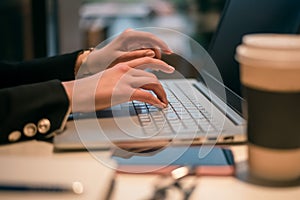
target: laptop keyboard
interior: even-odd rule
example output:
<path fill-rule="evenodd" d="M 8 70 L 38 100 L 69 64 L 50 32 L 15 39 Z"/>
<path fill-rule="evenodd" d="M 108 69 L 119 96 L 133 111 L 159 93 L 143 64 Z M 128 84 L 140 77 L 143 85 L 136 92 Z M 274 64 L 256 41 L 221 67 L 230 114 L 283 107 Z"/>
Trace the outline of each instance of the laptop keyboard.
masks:
<path fill-rule="evenodd" d="M 149 104 L 137 101 L 133 101 L 133 106 L 139 119 L 141 125 L 146 135 L 163 134 L 192 133 L 200 132 L 203 133 L 220 130 L 220 127 L 217 122 L 213 120 L 210 114 L 199 102 L 190 91 L 191 91 L 190 86 L 186 89 L 173 84 L 171 85 L 164 85 L 165 90 L 167 94 L 169 104 L 167 108 L 161 109 L 158 108 Z"/>

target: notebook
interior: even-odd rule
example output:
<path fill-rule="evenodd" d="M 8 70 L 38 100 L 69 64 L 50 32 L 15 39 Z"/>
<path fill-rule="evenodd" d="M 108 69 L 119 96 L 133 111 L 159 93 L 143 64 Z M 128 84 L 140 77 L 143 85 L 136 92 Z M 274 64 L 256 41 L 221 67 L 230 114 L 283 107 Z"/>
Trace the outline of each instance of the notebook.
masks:
<path fill-rule="evenodd" d="M 100 149 L 115 146 L 127 148 L 140 148 L 162 146 L 173 144 L 177 145 L 239 143 L 247 141 L 245 130 L 246 122 L 242 114 L 242 106 L 245 102 L 241 95 L 241 88 L 238 64 L 234 59 L 236 46 L 241 43 L 242 36 L 249 33 L 299 33 L 300 13 L 300 2 L 292 0 L 250 0 L 244 1 L 230 0 L 226 3 L 221 19 L 210 46 L 209 51 L 212 60 L 208 57 L 199 56 L 198 61 L 201 67 L 198 79 L 167 79 L 161 81 L 167 93 L 170 104 L 166 109 L 160 110 L 153 106 L 136 101 L 121 104 L 106 110 L 88 114 L 74 113 L 73 120 L 68 121 L 66 132 L 54 138 L 54 145 L 57 150 L 76 149 Z M 215 65 L 218 69 L 219 75 L 215 70 Z"/>
<path fill-rule="evenodd" d="M 19 156 L 0 156 L 1 164 L 0 168 L 1 172 L 0 177 L 0 193 L 1 199 L 12 200 L 27 200 L 25 199 L 36 200 L 40 199 L 49 200 L 62 199 L 66 200 L 71 199 L 83 200 L 90 199 L 108 199 L 112 190 L 115 171 L 113 168 L 117 164 L 108 158 L 106 162 L 107 166 L 104 165 L 96 159 L 91 157 L 90 159 L 61 157 L 41 157 Z M 109 165 L 113 167 L 108 167 Z"/>

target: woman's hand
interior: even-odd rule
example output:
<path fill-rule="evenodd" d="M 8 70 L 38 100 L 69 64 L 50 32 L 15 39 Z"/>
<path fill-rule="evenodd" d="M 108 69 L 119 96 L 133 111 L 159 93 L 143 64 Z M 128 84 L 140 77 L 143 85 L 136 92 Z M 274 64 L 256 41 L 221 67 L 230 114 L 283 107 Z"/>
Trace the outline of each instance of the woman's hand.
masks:
<path fill-rule="evenodd" d="M 160 59 L 162 53 L 170 54 L 172 52 L 167 45 L 167 44 L 151 33 L 139 31 L 135 31 L 131 29 L 127 29 L 120 35 L 105 46 L 103 48 L 97 47 L 90 53 L 82 63 L 76 75 L 76 78 L 80 78 L 88 76 L 104 70 L 122 62 L 126 62 L 135 59 L 145 57 L 157 58 Z"/>
<path fill-rule="evenodd" d="M 156 70 L 160 70 L 171 74 L 175 69 L 159 59 L 145 57 L 140 58 L 125 62 L 121 62 L 113 67 L 88 77 L 68 82 L 63 82 L 63 86 L 64 86 L 70 101 L 70 105 L 72 105 L 72 112 L 87 112 L 104 109 L 112 106 L 118 104 L 129 101 L 136 100 L 144 102 L 163 108 L 168 104 L 165 91 L 155 75 L 145 71 L 142 69 L 149 68 Z M 151 94 L 148 90 L 152 91 L 155 95 Z"/>

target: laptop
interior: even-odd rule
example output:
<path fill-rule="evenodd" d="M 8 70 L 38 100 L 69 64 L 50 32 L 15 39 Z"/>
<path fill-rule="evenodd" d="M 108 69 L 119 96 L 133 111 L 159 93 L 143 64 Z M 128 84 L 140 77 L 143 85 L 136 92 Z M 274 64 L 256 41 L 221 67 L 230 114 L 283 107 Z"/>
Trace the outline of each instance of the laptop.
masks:
<path fill-rule="evenodd" d="M 170 105 L 165 109 L 160 109 L 142 102 L 135 101 L 121 104 L 105 110 L 92 113 L 74 113 L 67 124 L 67 129 L 61 134 L 54 138 L 54 146 L 56 150 L 97 149 L 103 149 L 115 146 L 123 148 L 145 148 L 169 145 L 218 144 L 225 144 L 242 143 L 247 141 L 246 132 L 246 122 L 242 114 L 242 106 L 245 102 L 242 96 L 238 64 L 234 59 L 236 47 L 240 44 L 243 35 L 251 33 L 299 33 L 300 21 L 300 1 L 288 0 L 228 0 L 225 5 L 219 25 L 214 35 L 208 53 L 212 57 L 200 55 L 198 59 L 190 65 L 200 65 L 198 79 L 179 78 L 161 80 L 167 94 Z"/>

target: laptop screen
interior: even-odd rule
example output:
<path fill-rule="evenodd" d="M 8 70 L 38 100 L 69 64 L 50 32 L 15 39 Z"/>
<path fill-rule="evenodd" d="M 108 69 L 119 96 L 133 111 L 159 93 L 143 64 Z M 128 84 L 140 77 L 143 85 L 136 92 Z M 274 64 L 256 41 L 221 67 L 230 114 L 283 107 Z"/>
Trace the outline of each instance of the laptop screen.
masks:
<path fill-rule="evenodd" d="M 241 113 L 241 88 L 239 76 L 239 69 L 238 64 L 234 58 L 236 48 L 241 42 L 243 35 L 251 33 L 299 33 L 300 23 L 300 1 L 296 0 L 227 0 L 226 4 L 224 8 L 220 22 L 216 32 L 213 37 L 212 41 L 209 48 L 209 53 L 216 64 L 219 70 L 223 80 L 222 80 L 227 89 L 226 96 L 227 103 L 235 110 Z M 206 68 L 204 73 L 210 74 L 212 79 L 217 78 Z"/>

